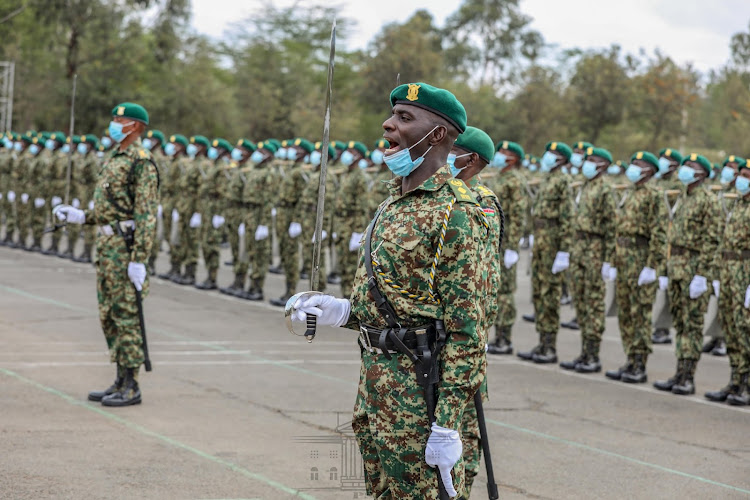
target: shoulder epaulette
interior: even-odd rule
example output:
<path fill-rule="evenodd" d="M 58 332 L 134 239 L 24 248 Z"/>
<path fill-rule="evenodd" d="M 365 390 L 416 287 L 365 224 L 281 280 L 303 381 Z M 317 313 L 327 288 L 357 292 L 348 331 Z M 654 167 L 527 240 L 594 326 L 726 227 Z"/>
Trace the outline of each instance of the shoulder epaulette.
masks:
<path fill-rule="evenodd" d="M 496 196 L 494 192 L 486 187 L 480 184 L 476 185 L 476 189 L 480 194 L 480 195 L 488 197 L 494 197 Z"/>
<path fill-rule="evenodd" d="M 454 178 L 447 182 L 452 190 L 458 202 L 462 202 L 460 201 L 472 203 L 476 205 L 479 205 L 477 201 L 466 184 L 462 180 Z"/>

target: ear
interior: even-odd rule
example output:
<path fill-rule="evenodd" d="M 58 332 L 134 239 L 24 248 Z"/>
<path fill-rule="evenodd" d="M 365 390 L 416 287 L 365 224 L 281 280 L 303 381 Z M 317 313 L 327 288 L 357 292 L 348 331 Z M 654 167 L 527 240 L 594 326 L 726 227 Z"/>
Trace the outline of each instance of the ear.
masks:
<path fill-rule="evenodd" d="M 479 156 L 476 152 L 472 152 L 469 158 L 469 162 L 467 163 L 467 167 L 471 167 L 475 166 L 479 164 Z"/>
<path fill-rule="evenodd" d="M 430 138 L 429 143 L 431 146 L 435 146 L 443 142 L 448 135 L 448 130 L 446 126 L 442 125 L 438 125 L 433 131 Z"/>

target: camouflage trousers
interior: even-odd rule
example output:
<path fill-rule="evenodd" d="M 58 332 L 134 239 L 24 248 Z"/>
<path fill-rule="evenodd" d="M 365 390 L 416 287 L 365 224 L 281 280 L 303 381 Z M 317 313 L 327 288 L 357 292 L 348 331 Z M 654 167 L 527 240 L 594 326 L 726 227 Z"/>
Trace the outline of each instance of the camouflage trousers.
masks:
<path fill-rule="evenodd" d="M 36 208 L 33 204 L 33 200 L 30 198 L 29 203 L 31 206 L 29 224 L 32 234 L 34 244 L 41 244 L 42 237 L 43 237 L 48 209 L 46 205 L 39 208 Z M 60 233 L 57 230 L 54 234 Z"/>
<path fill-rule="evenodd" d="M 462 416 L 460 431 L 463 448 L 463 458 L 465 474 L 465 489 L 463 498 L 470 498 L 471 489 L 475 478 L 479 473 L 481 468 L 481 456 L 482 452 L 481 439 L 477 411 L 473 399 L 467 405 Z M 487 381 L 486 376 L 480 388 L 483 403 L 488 401 Z"/>
<path fill-rule="evenodd" d="M 5 195 L 2 201 L 3 208 L 3 212 L 5 216 L 5 238 L 13 238 L 15 233 L 18 229 L 18 219 L 16 215 L 16 202 L 12 203 L 8 201 Z"/>
<path fill-rule="evenodd" d="M 259 225 L 259 220 L 258 215 L 251 212 L 245 219 L 246 231 L 246 257 L 245 272 L 250 267 L 250 277 L 255 282 L 258 287 L 262 288 L 265 280 L 269 265 L 269 258 L 271 250 L 271 245 L 270 226 L 269 229 L 269 236 L 261 240 L 255 240 L 255 234 Z"/>
<path fill-rule="evenodd" d="M 281 265 L 284 271 L 287 283 L 294 291 L 300 278 L 299 249 L 299 240 L 301 236 L 294 238 L 289 235 L 289 227 L 292 222 L 300 222 L 295 220 L 294 213 L 294 207 L 284 207 L 280 206 L 277 210 L 276 222 L 279 250 L 281 261 Z"/>
<path fill-rule="evenodd" d="M 535 246 L 532 259 L 532 284 L 533 302 L 536 318 L 537 332 L 557 335 L 559 328 L 560 301 L 562 292 L 563 273 L 553 274 L 552 268 L 558 249 L 552 242 L 556 237 L 554 228 L 538 229 L 535 239 Z"/>
<path fill-rule="evenodd" d="M 66 231 L 69 236 L 73 233 L 69 230 L 64 231 L 58 230 L 51 233 L 52 244 L 51 248 L 60 250 L 59 245 L 61 239 L 64 233 L 66 233 Z M 51 206 L 48 200 L 48 204 L 43 208 L 46 208 L 48 212 L 48 216 L 50 221 L 53 226 L 57 223 L 56 218 L 52 213 L 52 209 L 55 208 Z"/>
<path fill-rule="evenodd" d="M 191 228 L 189 223 L 192 213 L 185 213 L 179 212 L 180 218 L 178 222 L 179 226 L 178 235 L 178 242 L 172 250 L 177 266 L 183 265 L 187 266 L 191 265 L 195 266 L 197 264 L 199 249 L 200 228 Z M 210 224 L 210 219 L 202 221 L 202 224 Z"/>
<path fill-rule="evenodd" d="M 225 210 L 226 226 L 227 236 L 232 257 L 233 269 L 235 275 L 239 275 L 246 276 L 248 270 L 246 262 L 241 262 L 240 247 L 240 236 L 238 233 L 239 226 L 243 221 L 243 209 L 238 207 L 230 207 Z M 246 232 L 245 239 L 247 243 L 247 235 L 250 234 Z"/>
<path fill-rule="evenodd" d="M 750 262 L 735 260 L 721 260 L 719 272 L 720 289 L 719 298 L 719 315 L 726 340 L 727 353 L 732 371 L 733 378 L 732 383 L 739 385 L 741 374 L 750 372 L 750 311 L 744 307 L 744 298 L 750 277 Z"/>
<path fill-rule="evenodd" d="M 357 269 L 359 260 L 358 256 L 359 254 L 358 250 L 350 251 L 349 246 L 350 240 L 354 231 L 349 229 L 345 229 L 338 233 L 337 249 L 336 253 L 337 257 L 338 268 L 341 278 L 341 285 L 342 296 L 346 298 L 350 297 L 352 293 L 352 288 L 354 279 Z"/>
<path fill-rule="evenodd" d="M 302 226 L 303 230 L 301 235 L 302 241 L 302 258 L 303 262 L 302 269 L 309 274 L 312 274 L 313 239 L 315 228 L 315 219 L 306 221 Z M 331 233 L 326 230 L 328 233 L 327 237 L 323 241 L 321 247 L 318 291 L 322 291 L 326 290 L 327 278 L 325 256 L 325 250 L 328 246 L 332 237 Z M 325 230 L 325 220 L 323 227 Z"/>
<path fill-rule="evenodd" d="M 218 208 L 214 202 L 207 206 L 202 216 L 202 223 L 200 228 L 201 238 L 201 247 L 203 255 L 204 263 L 208 271 L 208 278 L 216 282 L 219 265 L 219 261 L 220 245 L 222 240 L 225 224 L 216 229 L 211 222 L 214 215 L 219 215 Z"/>
<path fill-rule="evenodd" d="M 570 278 L 570 289 L 583 343 L 591 342 L 599 346 L 605 327 L 605 304 L 606 284 L 603 279 L 601 271 L 603 263 L 601 256 L 603 251 L 601 238 L 591 238 L 590 240 L 577 240 L 571 255 Z"/>
<path fill-rule="evenodd" d="M 675 351 L 678 359 L 700 360 L 702 348 L 704 318 L 706 313 L 712 288 L 710 278 L 708 282 L 708 291 L 696 299 L 691 299 L 689 295 L 689 286 L 697 266 L 692 261 L 685 265 L 669 262 L 669 297 L 674 326 L 676 330 L 676 339 Z M 674 269 L 678 264 L 679 270 Z M 742 297 L 744 302 L 744 292 Z"/>
<path fill-rule="evenodd" d="M 417 383 L 414 366 L 405 354 L 393 354 L 391 360 L 387 360 L 384 356 L 363 351 L 358 392 L 355 404 L 352 425 L 364 463 L 367 494 L 376 499 L 438 499 L 438 470 L 427 465 L 424 459 L 425 448 L 430 431 L 423 390 Z M 459 496 L 464 492 L 464 464 L 462 459 L 453 467 L 453 482 Z"/>
<path fill-rule="evenodd" d="M 514 293 L 517 288 L 517 264 L 513 266 L 509 269 L 501 264 L 500 279 L 501 280 L 498 297 L 498 314 L 495 322 L 496 330 L 502 328 L 507 329 L 509 335 L 507 340 L 510 340 L 510 332 L 515 322 L 517 312 L 515 302 Z"/>
<path fill-rule="evenodd" d="M 648 255 L 648 248 L 625 248 L 618 245 L 616 252 L 615 265 L 617 269 L 616 286 L 615 291 L 618 310 L 618 322 L 624 352 L 630 358 L 636 355 L 647 355 L 652 352 L 651 335 L 651 320 L 653 303 L 658 285 L 658 281 L 648 285 L 638 286 L 637 282 L 642 269 L 646 266 Z"/>
<path fill-rule="evenodd" d="M 100 321 L 110 354 L 111 362 L 127 368 L 138 368 L 144 361 L 141 332 L 136 302 L 135 290 L 127 275 L 127 271 L 130 255 L 121 236 L 117 235 L 108 236 L 98 235 L 96 242 L 97 251 L 96 256 L 97 291 Z M 147 296 L 149 287 L 148 276 L 143 288 L 142 297 Z"/>
<path fill-rule="evenodd" d="M 23 203 L 20 199 L 20 194 L 16 201 L 18 236 L 19 245 L 26 246 L 26 242 L 30 229 L 31 207 L 33 207 L 33 201 L 29 200 L 27 203 Z"/>

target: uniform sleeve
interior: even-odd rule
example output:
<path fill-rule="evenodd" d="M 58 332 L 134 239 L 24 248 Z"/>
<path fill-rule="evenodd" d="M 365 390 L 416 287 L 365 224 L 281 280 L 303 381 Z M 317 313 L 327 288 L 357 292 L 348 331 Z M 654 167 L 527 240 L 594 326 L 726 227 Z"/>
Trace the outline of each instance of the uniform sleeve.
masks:
<path fill-rule="evenodd" d="M 480 260 L 486 234 L 477 214 L 470 213 L 473 207 L 462 204 L 455 208 L 450 219 L 440 263 L 437 270 L 436 283 L 444 309 L 444 321 L 447 334 L 447 342 L 440 355 L 441 378 L 438 385 L 438 397 L 436 411 L 436 424 L 451 429 L 458 429 L 463 410 L 479 388 L 484 377 L 486 366 L 485 350 L 486 334 L 480 330 L 482 319 L 482 286 L 487 275 L 487 263 Z"/>
<path fill-rule="evenodd" d="M 602 191 L 600 212 L 602 219 L 602 233 L 604 245 L 604 262 L 613 263 L 614 261 L 616 249 L 616 203 L 613 189 L 605 187 Z"/>
<path fill-rule="evenodd" d="M 524 192 L 523 179 L 517 178 L 517 182 L 513 183 L 513 187 L 507 191 L 508 196 L 508 200 L 499 200 L 505 215 L 505 234 L 502 248 L 518 251 L 519 242 L 522 236 L 522 224 L 525 216 L 527 200 Z"/>
<path fill-rule="evenodd" d="M 157 170 L 151 162 L 144 162 L 136 183 L 134 211 L 134 218 L 136 226 L 134 244 L 131 257 L 131 262 L 146 263 L 151 253 L 155 233 L 157 208 L 159 203 Z"/>
<path fill-rule="evenodd" d="M 647 263 L 647 266 L 657 271 L 658 276 L 666 276 L 667 272 L 666 263 L 667 247 L 668 249 L 667 229 L 669 222 L 669 216 L 666 205 L 661 198 L 661 194 L 657 192 L 651 199 L 650 220 L 651 233 Z"/>
<path fill-rule="evenodd" d="M 715 279 L 719 279 L 714 260 L 717 251 L 720 245 L 721 237 L 723 233 L 724 220 L 723 213 L 719 200 L 714 195 L 709 195 L 705 203 L 704 232 L 706 236 L 703 240 L 703 244 L 700 250 L 698 271 L 700 275 L 705 277 L 710 281 Z"/>
<path fill-rule="evenodd" d="M 559 213 L 560 235 L 560 242 L 559 251 L 570 252 L 572 247 L 572 221 L 574 212 L 573 207 L 573 195 L 568 181 L 560 180 L 560 202 L 561 204 Z"/>

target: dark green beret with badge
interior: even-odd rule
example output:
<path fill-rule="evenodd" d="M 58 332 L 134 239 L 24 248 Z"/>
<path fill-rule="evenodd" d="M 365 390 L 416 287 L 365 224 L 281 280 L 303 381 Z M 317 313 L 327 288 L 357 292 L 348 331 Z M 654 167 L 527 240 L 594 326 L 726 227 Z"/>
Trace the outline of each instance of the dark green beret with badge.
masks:
<path fill-rule="evenodd" d="M 524 158 L 528 159 L 528 155 L 526 155 L 522 147 L 518 143 L 510 141 L 500 141 L 495 147 L 495 151 L 499 151 L 500 149 L 504 149 L 514 153 L 519 156 L 519 160 Z"/>
<path fill-rule="evenodd" d="M 375 142 L 374 149 L 389 149 L 390 145 L 388 141 L 384 139 L 379 139 L 379 140 Z"/>
<path fill-rule="evenodd" d="M 154 139 L 159 141 L 162 146 L 165 144 L 165 137 L 163 133 L 161 131 L 157 130 L 149 130 L 146 135 L 148 139 Z"/>
<path fill-rule="evenodd" d="M 641 160 L 645 161 L 650 164 L 656 169 L 658 170 L 658 161 L 657 157 L 653 154 L 647 151 L 638 151 L 632 155 L 630 161 L 632 164 L 633 160 Z"/>
<path fill-rule="evenodd" d="M 24 135 L 20 135 L 19 140 L 22 140 L 29 143 L 33 143 L 35 138 L 36 137 L 32 138 L 30 135 L 26 134 L 22 134 Z"/>
<path fill-rule="evenodd" d="M 698 163 L 706 172 L 706 173 L 710 175 L 712 169 L 712 165 L 705 157 L 697 153 L 693 153 L 683 158 L 682 165 L 685 165 L 688 161 Z"/>
<path fill-rule="evenodd" d="M 747 160 L 744 158 L 738 156 L 732 155 L 731 155 L 725 159 L 722 166 L 726 166 L 729 163 L 737 162 L 738 167 L 745 167 L 747 164 Z"/>
<path fill-rule="evenodd" d="M 233 148 L 231 144 L 226 140 L 222 138 L 217 138 L 213 140 L 212 145 L 215 148 L 221 148 L 230 153 Z"/>
<path fill-rule="evenodd" d="M 140 105 L 133 103 L 126 102 L 118 105 L 113 108 L 111 113 L 113 117 L 123 117 L 132 119 L 143 123 L 148 126 L 149 122 L 149 117 L 145 108 Z"/>
<path fill-rule="evenodd" d="M 85 137 L 86 136 L 80 136 L 75 135 L 67 137 L 66 143 L 68 144 L 72 144 L 76 145 L 82 142 Z"/>
<path fill-rule="evenodd" d="M 94 149 L 98 149 L 99 147 L 99 142 L 98 137 L 92 134 L 88 134 L 80 137 L 80 142 L 84 142 L 90 144 Z"/>
<path fill-rule="evenodd" d="M 332 159 L 336 157 L 336 151 L 332 143 L 329 143 L 328 148 L 328 155 L 330 159 Z M 315 149 L 318 150 L 322 151 L 321 147 L 322 143 L 323 142 L 319 142 L 315 143 Z"/>
<path fill-rule="evenodd" d="M 313 152 L 315 148 L 312 142 L 302 138 L 299 138 L 294 141 L 293 145 L 297 147 L 299 147 L 306 151 L 308 153 L 309 153 Z"/>
<path fill-rule="evenodd" d="M 597 156 L 607 160 L 611 164 L 613 160 L 611 153 L 608 150 L 591 146 L 585 150 L 585 157 L 587 158 L 590 156 Z"/>
<path fill-rule="evenodd" d="M 268 138 L 270 139 L 267 139 L 263 142 L 274 144 L 277 150 L 281 148 L 282 147 L 282 143 L 276 139 L 272 138 Z"/>
<path fill-rule="evenodd" d="M 573 144 L 573 148 L 585 151 L 590 148 L 594 147 L 595 146 L 591 143 L 586 141 L 580 141 L 578 142 Z"/>
<path fill-rule="evenodd" d="M 61 144 L 65 144 L 67 137 L 65 133 L 57 131 L 59 132 L 54 132 L 49 135 L 49 138 Z"/>
<path fill-rule="evenodd" d="M 454 126 L 462 133 L 466 130 L 467 120 L 466 112 L 464 107 L 453 94 L 447 90 L 438 88 L 422 82 L 404 84 L 397 87 L 391 92 L 390 99 L 391 105 L 401 104 L 417 106 L 429 111 L 445 119 Z"/>
<path fill-rule="evenodd" d="M 184 145 L 182 146 L 187 147 L 189 143 L 187 138 L 183 135 L 179 134 L 175 134 L 171 136 L 170 135 L 169 142 Z"/>
<path fill-rule="evenodd" d="M 278 147 L 274 142 L 268 141 L 262 141 L 258 143 L 257 144 L 257 149 L 265 149 L 273 154 L 275 154 L 278 149 Z"/>
<path fill-rule="evenodd" d="M 679 151 L 675 149 L 671 148 L 665 148 L 659 151 L 659 157 L 664 157 L 675 161 L 679 164 L 682 164 L 683 157 Z"/>
<path fill-rule="evenodd" d="M 238 148 L 243 148 L 251 152 L 254 152 L 257 148 L 257 146 L 253 143 L 247 139 L 242 138 L 238 140 L 237 145 Z"/>
<path fill-rule="evenodd" d="M 564 156 L 566 160 L 569 160 L 572 155 L 572 149 L 566 143 L 560 142 L 549 142 L 545 147 L 545 151 L 556 151 L 560 153 Z"/>
<path fill-rule="evenodd" d="M 363 158 L 367 153 L 367 149 L 365 145 L 363 143 L 355 141 L 350 141 L 347 145 L 347 149 L 353 149 L 357 151 L 363 155 Z"/>
<path fill-rule="evenodd" d="M 477 153 L 486 163 L 490 163 L 494 155 L 495 150 L 493 141 L 485 132 L 475 127 L 467 126 L 464 132 L 458 136 L 453 146 L 459 147 L 470 152 Z"/>
<path fill-rule="evenodd" d="M 210 142 L 205 136 L 197 135 L 196 136 L 192 136 L 190 139 L 190 143 L 198 145 L 202 145 L 209 149 L 210 145 Z"/>

